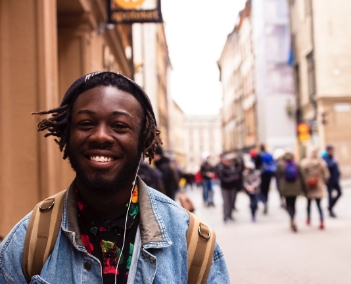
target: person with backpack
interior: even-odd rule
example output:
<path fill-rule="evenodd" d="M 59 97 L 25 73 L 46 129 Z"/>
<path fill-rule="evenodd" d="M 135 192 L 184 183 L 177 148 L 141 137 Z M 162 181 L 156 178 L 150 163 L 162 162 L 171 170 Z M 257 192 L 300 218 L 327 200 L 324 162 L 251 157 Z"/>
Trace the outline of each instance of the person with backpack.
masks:
<path fill-rule="evenodd" d="M 284 155 L 287 151 L 281 148 L 276 148 L 273 153 L 273 157 L 278 168 L 280 163 L 284 163 L 283 158 Z M 276 173 L 275 177 L 275 181 L 276 185 L 279 195 L 279 199 L 281 208 L 286 208 L 285 203 L 285 199 L 282 193 L 280 185 L 281 184 L 279 175 Z"/>
<path fill-rule="evenodd" d="M 68 158 L 75 172 L 75 177 L 68 189 L 46 199 L 36 205 L 33 210 L 16 225 L 0 244 L 0 283 L 84 283 L 88 284 L 97 283 L 156 283 L 230 283 L 228 272 L 222 252 L 216 243 L 215 232 L 196 216 L 182 208 L 171 199 L 145 184 L 137 175 L 140 162 L 146 158 L 151 163 L 155 154 L 155 148 L 162 144 L 151 102 L 141 87 L 127 77 L 114 72 L 104 71 L 88 74 L 76 80 L 67 91 L 59 107 L 46 111 L 41 111 L 35 114 L 48 116 L 39 122 L 38 131 L 46 131 L 46 136 L 55 136 L 64 158 Z"/>
<path fill-rule="evenodd" d="M 278 165 L 277 175 L 280 185 L 281 192 L 285 199 L 285 207 L 290 217 L 290 226 L 293 232 L 297 232 L 297 226 L 295 222 L 295 211 L 296 213 L 295 205 L 297 197 L 303 192 L 305 192 L 304 183 L 300 166 L 294 161 L 294 154 L 288 152 L 283 155 L 282 160 Z"/>
<path fill-rule="evenodd" d="M 329 173 L 326 162 L 318 156 L 318 150 L 315 148 L 310 148 L 308 151 L 308 156 L 300 162 L 306 190 L 307 204 L 307 217 L 306 224 L 309 225 L 311 224 L 311 206 L 312 200 L 315 200 L 318 208 L 320 219 L 319 229 L 325 229 L 323 211 L 321 205 L 321 201 L 324 195 L 326 188 L 325 184 L 329 177 Z"/>
<path fill-rule="evenodd" d="M 250 205 L 252 222 L 256 222 L 256 217 L 257 205 L 259 197 L 261 181 L 261 172 L 255 169 L 255 164 L 251 161 L 246 161 L 245 164 L 245 169 L 243 172 L 243 187 L 247 194 L 248 194 L 250 201 Z"/>
<path fill-rule="evenodd" d="M 268 152 L 266 150 L 265 146 L 262 144 L 260 147 L 260 153 L 255 156 L 255 163 L 256 169 L 260 170 L 261 172 L 261 182 L 260 199 L 263 203 L 264 205 L 264 209 L 263 213 L 266 214 L 268 213 L 268 196 L 270 185 L 272 178 L 276 175 L 277 167 L 272 155 Z"/>

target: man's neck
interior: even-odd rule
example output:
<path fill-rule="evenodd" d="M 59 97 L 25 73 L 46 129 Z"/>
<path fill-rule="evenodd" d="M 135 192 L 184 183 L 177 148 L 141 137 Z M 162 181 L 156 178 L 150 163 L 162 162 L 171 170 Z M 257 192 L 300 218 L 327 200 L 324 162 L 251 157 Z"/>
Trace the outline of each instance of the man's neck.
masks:
<path fill-rule="evenodd" d="M 86 204 L 96 215 L 98 217 L 102 219 L 107 219 L 112 220 L 116 218 L 121 210 L 123 209 L 130 199 L 132 188 L 132 183 L 128 186 L 121 188 L 115 193 L 107 195 L 108 194 L 102 194 L 98 192 L 95 192 L 89 189 L 76 177 L 76 183 L 79 193 L 83 200 Z"/>

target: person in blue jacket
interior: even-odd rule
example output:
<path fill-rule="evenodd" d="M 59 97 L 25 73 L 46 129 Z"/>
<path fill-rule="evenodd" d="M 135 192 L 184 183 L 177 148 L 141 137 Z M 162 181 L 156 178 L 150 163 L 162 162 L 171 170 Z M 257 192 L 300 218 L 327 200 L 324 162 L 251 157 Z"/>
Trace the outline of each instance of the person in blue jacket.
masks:
<path fill-rule="evenodd" d="M 333 210 L 335 206 L 335 205 L 342 194 L 342 190 L 340 184 L 340 180 L 341 172 L 340 172 L 338 164 L 334 157 L 334 146 L 329 144 L 326 148 L 327 156 L 326 154 L 323 158 L 327 164 L 329 172 L 330 172 L 330 177 L 327 182 L 328 193 L 329 201 L 328 209 L 330 214 L 330 217 L 335 218 L 336 216 Z M 336 196 L 333 196 L 334 191 L 336 191 Z"/>
<path fill-rule="evenodd" d="M 145 283 L 161 284 L 166 283 L 188 283 L 188 279 L 192 279 L 200 276 L 199 265 L 192 265 L 188 269 L 188 243 L 186 237 L 189 228 L 190 218 L 189 213 L 168 197 L 145 184 L 137 175 L 140 162 L 147 158 L 151 163 L 156 153 L 156 147 L 161 145 L 160 133 L 149 97 L 135 82 L 120 74 L 107 71 L 89 73 L 76 80 L 67 91 L 59 107 L 35 114 L 49 115 L 38 123 L 38 131 L 47 131 L 45 137 L 54 135 L 64 158 L 68 158 L 76 175 L 69 188 L 64 194 L 62 215 L 56 239 L 49 235 L 50 241 L 54 242 L 54 248 L 41 266 L 28 260 L 24 255 L 25 250 L 24 245 L 31 213 L 24 217 L 11 231 L 0 244 L 0 284 L 51 283 L 93 284 L 98 283 L 138 284 Z M 212 244 L 213 255 L 209 256 L 211 265 L 206 271 L 207 283 L 230 283 L 229 275 L 222 252 L 217 244 Z M 37 227 L 39 241 L 35 243 L 40 253 L 34 255 L 43 257 L 46 245 L 43 235 L 45 217 L 41 216 Z M 199 253 L 197 248 L 193 255 Z M 203 249 L 204 243 L 200 242 Z"/>

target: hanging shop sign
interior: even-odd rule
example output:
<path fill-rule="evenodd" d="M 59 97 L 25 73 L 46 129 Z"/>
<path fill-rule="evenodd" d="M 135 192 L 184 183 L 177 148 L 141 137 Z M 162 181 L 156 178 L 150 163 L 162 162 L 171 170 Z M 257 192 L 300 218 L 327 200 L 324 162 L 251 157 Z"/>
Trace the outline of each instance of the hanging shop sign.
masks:
<path fill-rule="evenodd" d="M 145 23 L 154 23 L 163 22 L 161 10 L 161 0 L 156 0 L 153 9 L 144 9 L 143 6 L 149 0 L 107 0 L 108 13 L 109 23 L 122 24 Z"/>

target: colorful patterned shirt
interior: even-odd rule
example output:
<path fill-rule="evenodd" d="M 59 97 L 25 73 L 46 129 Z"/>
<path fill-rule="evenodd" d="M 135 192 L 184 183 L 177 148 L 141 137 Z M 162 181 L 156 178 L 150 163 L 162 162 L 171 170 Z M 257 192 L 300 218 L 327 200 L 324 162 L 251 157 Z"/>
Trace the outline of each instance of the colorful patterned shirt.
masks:
<path fill-rule="evenodd" d="M 132 198 L 127 221 L 125 242 L 123 251 L 121 255 L 125 222 L 128 205 L 122 210 L 114 220 L 101 219 L 95 216 L 93 212 L 89 209 L 82 199 L 77 189 L 75 189 L 78 211 L 78 221 L 81 234 L 81 238 L 88 252 L 89 253 L 99 259 L 102 265 L 102 269 L 103 283 L 107 284 L 111 283 L 115 283 L 115 276 L 117 273 L 117 283 L 127 283 L 129 270 L 131 263 L 135 238 L 139 221 L 138 188 L 136 185 L 132 194 Z M 119 257 L 120 260 L 117 271 L 116 268 Z"/>

